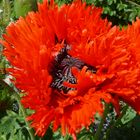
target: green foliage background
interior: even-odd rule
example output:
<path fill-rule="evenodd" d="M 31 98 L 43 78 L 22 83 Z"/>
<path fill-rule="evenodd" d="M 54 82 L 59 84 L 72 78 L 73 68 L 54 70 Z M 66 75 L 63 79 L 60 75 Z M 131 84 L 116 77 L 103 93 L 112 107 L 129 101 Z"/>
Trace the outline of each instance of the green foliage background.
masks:
<path fill-rule="evenodd" d="M 18 101 L 17 92 L 19 91 L 10 83 L 6 84 L 5 79 L 8 79 L 8 75 L 5 70 L 6 67 L 10 67 L 8 63 L 2 54 L 2 46 L 0 46 L 0 140 L 31 140 L 29 132 L 29 124 L 25 120 L 25 114 L 27 115 L 32 112 L 29 110 L 23 110 Z M 140 17 L 140 0 L 86 0 L 82 0 L 89 4 L 94 4 L 95 6 L 102 7 L 103 11 L 102 18 L 106 18 L 114 24 L 112 25 L 117 25 L 121 27 L 126 26 L 136 20 L 136 17 Z M 122 105 L 122 111 L 124 115 L 119 118 L 115 121 L 114 125 L 109 127 L 106 131 L 106 136 L 109 132 L 108 140 L 140 140 L 140 118 L 133 109 L 126 105 L 124 108 Z M 40 2 L 43 0 L 0 0 L 0 37 L 4 33 L 7 25 L 11 22 L 16 20 L 20 16 L 25 16 L 28 11 L 37 10 L 37 6 L 36 1 Z M 62 137 L 59 130 L 53 134 L 51 127 L 51 125 L 46 134 L 43 138 L 35 137 L 35 140 L 69 140 L 73 139 L 69 135 Z M 95 132 L 91 124 L 89 132 L 84 127 L 81 133 L 76 137 L 80 140 L 94 140 L 93 136 Z M 68 4 L 72 2 L 72 0 L 54 0 L 60 5 L 64 3 Z M 100 117 L 96 120 L 100 122 Z M 33 134 L 35 130 L 31 130 Z"/>
<path fill-rule="evenodd" d="M 86 0 L 88 4 L 89 3 L 94 3 L 96 6 L 103 7 L 104 11 L 103 12 L 103 18 L 107 17 L 113 24 L 114 25 L 120 25 L 120 26 L 129 24 L 137 18 L 135 17 L 140 17 L 140 0 L 134 1 L 136 0 L 129 1 L 131 0 Z"/>

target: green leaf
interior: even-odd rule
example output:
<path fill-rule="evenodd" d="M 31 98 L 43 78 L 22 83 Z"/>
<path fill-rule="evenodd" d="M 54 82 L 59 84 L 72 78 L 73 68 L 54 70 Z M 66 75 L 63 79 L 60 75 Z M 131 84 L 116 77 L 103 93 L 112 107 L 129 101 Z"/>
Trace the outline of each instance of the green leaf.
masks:
<path fill-rule="evenodd" d="M 7 111 L 8 116 L 6 116 L 1 119 L 0 132 L 2 135 L 4 133 L 6 135 L 10 134 L 12 131 L 12 133 L 16 133 L 16 129 L 19 129 L 20 127 L 18 123 L 17 124 L 16 119 L 15 115 L 17 115 L 15 113 L 11 111 Z"/>
<path fill-rule="evenodd" d="M 123 124 L 125 124 L 129 122 L 133 119 L 135 118 L 136 114 L 136 113 L 130 106 L 127 110 L 126 114 L 121 118 L 122 125 Z"/>
<path fill-rule="evenodd" d="M 30 139 L 26 126 L 24 121 L 23 123 L 23 119 L 25 119 L 21 116 L 20 116 L 16 113 L 12 111 L 8 110 L 7 111 L 7 115 L 3 117 L 0 121 L 1 125 L 0 126 L 0 140 L 2 139 L 7 140 L 30 140 Z"/>
<path fill-rule="evenodd" d="M 117 5 L 117 9 L 120 11 L 127 8 L 127 5 L 122 3 L 120 3 Z"/>

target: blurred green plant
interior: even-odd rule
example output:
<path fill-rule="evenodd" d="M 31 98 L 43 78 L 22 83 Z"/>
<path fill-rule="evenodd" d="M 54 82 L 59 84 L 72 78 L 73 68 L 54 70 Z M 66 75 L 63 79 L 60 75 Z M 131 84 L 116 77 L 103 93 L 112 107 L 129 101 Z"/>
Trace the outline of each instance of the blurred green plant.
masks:
<path fill-rule="evenodd" d="M 18 18 L 20 16 L 24 16 L 30 11 L 36 11 L 37 9 L 37 0 L 14 0 L 14 10 L 16 18 Z"/>
<path fill-rule="evenodd" d="M 140 138 L 140 124 L 139 126 L 140 120 L 140 116 L 136 115 L 137 116 L 133 117 L 133 119 L 126 123 L 119 126 L 117 126 L 113 128 L 111 128 L 111 132 L 109 137 L 105 140 L 139 140 Z M 129 113 L 132 114 L 129 116 L 131 119 L 131 116 L 133 114 Z"/>
<path fill-rule="evenodd" d="M 8 93 L 8 91 L 6 87 L 3 88 L 1 84 L 0 87 L 0 118 L 2 118 L 5 114 L 6 116 L 6 110 L 8 109 L 12 109 L 13 100 L 11 99 Z"/>
<path fill-rule="evenodd" d="M 51 126 L 49 128 L 46 133 L 46 134 L 43 138 L 35 137 L 31 137 L 34 133 L 30 127 L 30 123 L 26 122 L 25 118 L 26 114 L 30 114 L 31 110 L 24 109 L 20 103 L 20 98 L 18 93 L 14 90 L 15 86 L 5 83 L 5 80 L 8 76 L 5 70 L 5 68 L 9 65 L 5 59 L 2 55 L 2 46 L 0 46 L 0 140 L 72 140 L 71 136 L 67 135 L 64 138 L 61 134 L 61 129 L 53 133 Z M 136 112 L 131 108 L 126 105 L 122 106 L 122 113 L 123 115 L 117 118 L 110 110 L 109 115 L 116 118 L 109 121 L 111 121 L 106 129 L 104 127 L 105 122 L 103 121 L 102 126 L 102 130 L 101 128 L 102 133 L 105 133 L 105 137 L 101 136 L 100 135 L 100 139 L 105 140 L 131 140 L 129 139 L 139 140 L 140 136 L 140 126 L 139 124 L 140 120 L 140 116 L 136 115 Z M 140 0 L 84 0 L 88 4 L 93 4 L 96 6 L 103 7 L 103 12 L 102 17 L 105 18 L 107 17 L 114 25 L 119 25 L 121 26 L 126 25 L 136 19 L 136 17 L 140 17 Z M 0 0 L 0 37 L 5 30 L 5 29 L 8 24 L 21 16 L 25 16 L 29 11 L 37 11 L 37 1 L 42 3 L 42 0 Z M 84 128 L 77 136 L 77 140 L 94 140 L 93 136 L 98 128 L 99 127 L 95 128 L 102 120 L 97 116 L 95 123 L 90 125 L 89 130 Z M 64 3 L 68 4 L 73 0 L 55 0 L 60 6 Z M 107 116 L 105 120 L 107 122 Z M 112 122 L 114 124 L 112 127 Z"/>
<path fill-rule="evenodd" d="M 10 1 L 8 0 L 1 0 L 0 3 L 0 25 L 3 26 L 4 26 L 9 23 L 10 19 L 11 8 Z"/>

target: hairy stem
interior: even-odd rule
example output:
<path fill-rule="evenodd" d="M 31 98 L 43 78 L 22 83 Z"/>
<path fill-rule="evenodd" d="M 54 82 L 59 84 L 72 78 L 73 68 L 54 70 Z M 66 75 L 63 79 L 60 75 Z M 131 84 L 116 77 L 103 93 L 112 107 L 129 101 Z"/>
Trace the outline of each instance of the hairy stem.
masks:
<path fill-rule="evenodd" d="M 127 2 L 133 5 L 140 7 L 140 5 L 135 2 L 134 2 L 130 0 L 127 1 Z"/>
<path fill-rule="evenodd" d="M 100 138 L 101 133 L 103 126 L 105 120 L 109 111 L 109 108 L 110 104 L 105 104 L 105 109 L 103 115 L 103 116 L 99 125 L 95 134 L 94 139 L 95 140 L 99 140 Z"/>

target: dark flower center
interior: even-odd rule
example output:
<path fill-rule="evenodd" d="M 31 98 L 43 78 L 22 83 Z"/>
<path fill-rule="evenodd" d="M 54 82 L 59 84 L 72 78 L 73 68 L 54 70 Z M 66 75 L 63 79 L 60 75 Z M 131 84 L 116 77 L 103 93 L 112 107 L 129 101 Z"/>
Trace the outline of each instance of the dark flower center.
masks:
<path fill-rule="evenodd" d="M 96 73 L 96 68 L 95 68 L 84 63 L 84 62 L 77 58 L 75 58 L 68 54 L 68 50 L 70 50 L 70 46 L 66 44 L 65 44 L 64 48 L 61 49 L 59 53 L 56 57 L 54 61 L 54 67 L 52 72 L 53 80 L 51 84 L 51 87 L 60 91 L 61 90 L 63 90 L 65 94 L 66 93 L 70 90 L 74 90 L 71 88 L 67 87 L 63 85 L 63 82 L 66 81 L 72 84 L 74 84 L 78 81 L 77 80 L 73 74 L 72 73 L 72 68 L 75 67 L 80 70 L 85 66 L 87 66 L 89 70 L 90 70 L 94 73 Z"/>

